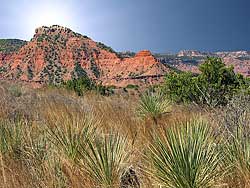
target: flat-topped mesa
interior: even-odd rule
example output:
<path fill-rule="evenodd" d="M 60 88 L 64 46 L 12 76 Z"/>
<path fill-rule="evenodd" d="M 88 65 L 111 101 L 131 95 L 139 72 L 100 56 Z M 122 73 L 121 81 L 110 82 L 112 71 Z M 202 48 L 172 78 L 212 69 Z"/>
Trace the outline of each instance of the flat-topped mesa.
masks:
<path fill-rule="evenodd" d="M 137 57 L 145 57 L 152 56 L 152 53 L 148 50 L 143 50 L 139 52 L 134 56 Z"/>

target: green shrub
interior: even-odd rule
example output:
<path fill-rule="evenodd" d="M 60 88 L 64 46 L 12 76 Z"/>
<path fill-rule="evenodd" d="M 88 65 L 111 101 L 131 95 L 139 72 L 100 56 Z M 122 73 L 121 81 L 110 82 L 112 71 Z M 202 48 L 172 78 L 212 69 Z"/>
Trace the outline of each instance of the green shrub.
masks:
<path fill-rule="evenodd" d="M 0 74 L 8 71 L 7 70 L 5 67 L 0 67 Z"/>
<path fill-rule="evenodd" d="M 22 95 L 22 91 L 21 87 L 17 86 L 12 86 L 8 88 L 9 93 L 13 96 L 16 97 L 20 97 Z"/>
<path fill-rule="evenodd" d="M 17 39 L 0 39 L 0 52 L 9 53 L 15 52 L 17 51 L 28 42 Z"/>
<path fill-rule="evenodd" d="M 171 73 L 165 76 L 165 85 L 164 83 L 163 91 L 167 93 L 172 100 L 176 102 L 194 102 L 198 104 L 204 104 L 209 106 L 214 107 L 227 104 L 228 100 L 236 93 L 243 89 L 247 89 L 249 85 L 248 80 L 241 75 L 234 72 L 233 67 L 228 67 L 224 64 L 220 58 L 208 58 L 204 63 L 200 65 L 199 69 L 201 73 L 198 75 L 193 75 L 190 73 Z"/>
<path fill-rule="evenodd" d="M 32 80 L 34 76 L 32 68 L 29 66 L 28 67 L 28 79 L 31 80 Z"/>
<path fill-rule="evenodd" d="M 136 90 L 140 88 L 138 87 L 140 86 L 136 85 L 129 84 L 129 86 L 128 84 L 126 88 L 129 89 L 136 89 Z"/>
<path fill-rule="evenodd" d="M 98 94 L 102 95 L 107 96 L 114 94 L 113 87 L 111 86 L 112 87 L 106 86 L 104 86 L 100 84 L 96 84 L 94 88 L 94 92 L 95 90 Z"/>
<path fill-rule="evenodd" d="M 94 86 L 94 83 L 87 77 L 83 77 L 79 79 L 75 79 L 67 81 L 63 84 L 66 89 L 72 90 L 76 92 L 78 96 L 83 96 L 84 93 L 89 90 L 92 90 Z"/>
<path fill-rule="evenodd" d="M 195 101 L 196 99 L 196 89 L 195 85 L 196 79 L 191 72 L 186 72 L 180 73 L 172 72 L 168 74 L 167 74 L 165 78 L 165 84 L 163 89 L 171 99 L 172 100 L 176 102 L 184 102 Z"/>
<path fill-rule="evenodd" d="M 85 92 L 89 91 L 93 91 L 101 95 L 110 95 L 114 93 L 112 88 L 111 87 L 107 87 L 96 83 L 87 76 L 85 77 L 81 77 L 83 78 L 69 80 L 60 85 L 59 87 L 64 87 L 69 90 L 75 91 L 76 92 L 78 96 L 83 96 Z"/>
<path fill-rule="evenodd" d="M 43 35 L 38 36 L 37 41 L 39 43 L 43 42 L 44 40 L 48 40 L 49 36 L 45 34 L 41 34 Z"/>
<path fill-rule="evenodd" d="M 98 47 L 104 50 L 108 51 L 112 53 L 116 53 L 112 48 L 100 42 L 97 42 L 97 47 Z"/>
<path fill-rule="evenodd" d="M 98 78 L 100 77 L 100 71 L 98 66 L 97 66 L 93 57 L 92 56 L 90 61 L 91 63 L 91 67 L 90 68 L 93 73 L 97 79 Z"/>
<path fill-rule="evenodd" d="M 87 77 L 87 73 L 86 72 L 81 66 L 79 62 L 76 62 L 74 68 L 74 69 L 72 73 L 72 77 L 75 79 L 82 78 L 82 77 L 86 78 Z"/>

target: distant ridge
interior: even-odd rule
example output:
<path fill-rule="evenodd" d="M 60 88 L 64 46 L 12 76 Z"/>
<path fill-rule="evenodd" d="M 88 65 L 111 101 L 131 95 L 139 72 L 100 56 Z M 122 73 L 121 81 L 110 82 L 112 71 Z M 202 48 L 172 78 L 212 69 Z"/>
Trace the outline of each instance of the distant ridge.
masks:
<path fill-rule="evenodd" d="M 16 39 L 0 39 L 0 53 L 10 53 L 18 51 L 22 46 L 24 46 L 27 42 L 22 40 Z"/>
<path fill-rule="evenodd" d="M 220 52 L 203 52 L 195 50 L 183 50 L 176 54 L 155 54 L 155 56 L 161 63 L 169 65 L 173 67 L 182 71 L 190 71 L 194 73 L 199 73 L 198 66 L 200 64 L 209 56 L 217 57 L 222 58 L 222 59 L 227 66 L 233 65 L 236 72 L 248 77 L 250 76 L 250 52 L 248 51 L 242 51 Z"/>

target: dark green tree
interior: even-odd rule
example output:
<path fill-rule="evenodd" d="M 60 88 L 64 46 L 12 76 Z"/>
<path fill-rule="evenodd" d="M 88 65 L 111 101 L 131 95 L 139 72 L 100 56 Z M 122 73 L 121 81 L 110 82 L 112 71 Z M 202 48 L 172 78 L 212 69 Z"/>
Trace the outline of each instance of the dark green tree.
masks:
<path fill-rule="evenodd" d="M 232 66 L 228 67 L 224 64 L 220 58 L 208 58 L 204 63 L 200 65 L 199 69 L 201 73 L 197 78 L 196 84 L 197 90 L 197 94 L 199 97 L 201 103 L 206 104 L 213 107 L 216 106 L 220 105 L 224 105 L 227 103 L 228 99 L 232 97 L 236 92 L 238 92 L 242 85 L 244 85 L 244 80 L 243 76 L 237 75 L 234 71 L 234 67 Z"/>
<path fill-rule="evenodd" d="M 81 78 L 85 78 L 88 77 L 86 72 L 81 66 L 79 62 L 76 62 L 74 68 L 73 72 L 72 73 L 72 77 L 75 79 Z"/>
<path fill-rule="evenodd" d="M 31 80 L 32 80 L 34 76 L 32 68 L 29 66 L 28 66 L 27 70 L 28 68 L 27 72 L 28 70 L 28 79 Z"/>
<path fill-rule="evenodd" d="M 164 93 L 166 93 L 171 99 L 172 100 L 179 103 L 180 102 L 188 102 L 194 100 L 195 100 L 196 94 L 195 82 L 196 80 L 192 73 L 190 72 L 186 72 L 180 73 L 172 72 L 168 74 L 167 74 L 165 78 L 165 83 L 163 89 Z"/>
<path fill-rule="evenodd" d="M 66 88 L 67 89 L 75 91 L 79 96 L 83 96 L 84 93 L 89 90 L 92 90 L 94 86 L 94 84 L 91 79 L 90 79 L 87 77 L 82 77 L 78 79 L 73 79 L 65 82 L 64 84 Z"/>
<path fill-rule="evenodd" d="M 169 96 L 173 101 L 178 102 L 194 102 L 198 104 L 204 104 L 209 106 L 214 107 L 227 104 L 227 101 L 236 93 L 243 89 L 248 89 L 249 85 L 249 81 L 241 75 L 235 73 L 233 67 L 228 67 L 224 64 L 220 58 L 216 58 L 212 57 L 207 59 L 204 63 L 200 65 L 199 69 L 201 73 L 198 75 L 194 75 L 191 73 L 172 73 L 168 74 L 165 78 L 165 83 L 163 89 Z"/>

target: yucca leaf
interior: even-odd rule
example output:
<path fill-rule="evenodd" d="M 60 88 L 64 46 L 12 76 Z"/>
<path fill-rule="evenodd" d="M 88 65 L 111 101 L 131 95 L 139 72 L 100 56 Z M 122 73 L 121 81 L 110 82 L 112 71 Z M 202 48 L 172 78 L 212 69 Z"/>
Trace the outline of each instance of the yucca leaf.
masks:
<path fill-rule="evenodd" d="M 165 130 L 163 134 L 155 134 L 153 142 L 150 145 L 146 154 L 146 159 L 149 165 L 150 165 L 146 171 L 155 179 L 158 184 L 168 188 L 208 188 L 216 185 L 216 180 L 224 174 L 219 169 L 222 160 L 222 156 L 216 145 L 217 141 L 211 129 L 206 122 L 199 120 L 193 120 L 184 124 L 175 126 Z"/>

